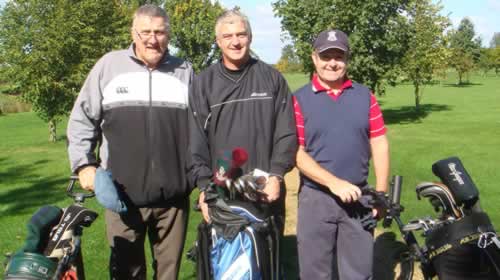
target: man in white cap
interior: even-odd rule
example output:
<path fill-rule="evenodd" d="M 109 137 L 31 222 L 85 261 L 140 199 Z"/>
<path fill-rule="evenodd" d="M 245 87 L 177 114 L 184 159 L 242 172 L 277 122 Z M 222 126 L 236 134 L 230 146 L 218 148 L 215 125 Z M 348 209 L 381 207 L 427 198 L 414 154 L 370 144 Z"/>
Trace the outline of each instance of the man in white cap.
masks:
<path fill-rule="evenodd" d="M 314 43 L 312 57 L 315 69 L 312 81 L 294 93 L 294 104 L 299 146 L 297 154 L 297 166 L 300 172 L 301 184 L 298 213 L 297 232 L 300 273 L 300 279 L 372 279 L 373 239 L 373 231 L 377 211 L 368 205 L 366 197 L 362 195 L 362 189 L 367 186 L 369 159 L 373 159 L 377 191 L 386 191 L 388 182 L 389 164 L 389 150 L 383 118 L 375 97 L 368 88 L 349 79 L 347 75 L 347 68 L 350 51 L 347 34 L 338 30 L 327 30 L 320 33 Z"/>

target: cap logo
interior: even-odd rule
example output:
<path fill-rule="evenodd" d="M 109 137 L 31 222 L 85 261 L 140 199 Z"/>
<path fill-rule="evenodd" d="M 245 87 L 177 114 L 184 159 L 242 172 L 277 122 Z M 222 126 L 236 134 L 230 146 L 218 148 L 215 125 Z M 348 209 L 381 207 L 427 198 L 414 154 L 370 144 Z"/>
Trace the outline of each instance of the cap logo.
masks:
<path fill-rule="evenodd" d="M 328 33 L 328 37 L 327 40 L 330 41 L 335 41 L 337 40 L 336 33 L 335 31 L 331 31 Z"/>

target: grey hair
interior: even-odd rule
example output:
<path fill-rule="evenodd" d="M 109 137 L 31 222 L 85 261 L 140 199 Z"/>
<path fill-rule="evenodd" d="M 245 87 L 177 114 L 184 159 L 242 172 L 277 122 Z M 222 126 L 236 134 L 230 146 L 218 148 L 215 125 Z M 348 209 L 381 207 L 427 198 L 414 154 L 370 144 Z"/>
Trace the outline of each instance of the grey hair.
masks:
<path fill-rule="evenodd" d="M 165 10 L 162 8 L 158 6 L 151 4 L 146 4 L 141 6 L 135 11 L 133 19 L 133 25 L 135 25 L 135 22 L 137 18 L 146 16 L 147 17 L 159 17 L 163 18 L 164 21 L 166 26 L 166 32 L 170 34 L 170 21 L 168 16 Z"/>
<path fill-rule="evenodd" d="M 221 25 L 223 24 L 230 23 L 234 23 L 240 21 L 244 24 L 246 32 L 248 33 L 248 36 L 251 40 L 252 36 L 252 32 L 250 24 L 247 16 L 241 12 L 240 12 L 238 8 L 234 8 L 232 9 L 226 10 L 217 18 L 215 28 L 215 33 L 218 38 L 220 34 L 219 30 Z"/>

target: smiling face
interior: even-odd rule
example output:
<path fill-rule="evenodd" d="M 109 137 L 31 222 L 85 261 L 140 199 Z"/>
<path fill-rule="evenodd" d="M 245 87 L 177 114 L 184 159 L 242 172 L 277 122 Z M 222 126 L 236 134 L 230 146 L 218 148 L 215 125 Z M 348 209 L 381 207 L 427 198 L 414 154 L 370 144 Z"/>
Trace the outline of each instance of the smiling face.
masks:
<path fill-rule="evenodd" d="M 226 67 L 232 70 L 236 70 L 246 63 L 250 57 L 250 49 L 251 37 L 243 21 L 238 18 L 233 18 L 230 20 L 224 21 L 217 26 L 217 37 L 216 42 L 222 52 L 223 62 Z"/>
<path fill-rule="evenodd" d="M 144 62 L 147 67 L 152 69 L 156 67 L 167 50 L 168 42 L 167 25 L 162 17 L 140 16 L 134 20 L 132 31 L 132 36 L 135 47 L 135 53 L 137 57 Z"/>
<path fill-rule="evenodd" d="M 328 88 L 337 89 L 341 87 L 346 77 L 348 56 L 347 53 L 339 49 L 332 48 L 319 53 L 315 51 L 313 52 L 312 57 L 316 72 L 321 83 Z"/>

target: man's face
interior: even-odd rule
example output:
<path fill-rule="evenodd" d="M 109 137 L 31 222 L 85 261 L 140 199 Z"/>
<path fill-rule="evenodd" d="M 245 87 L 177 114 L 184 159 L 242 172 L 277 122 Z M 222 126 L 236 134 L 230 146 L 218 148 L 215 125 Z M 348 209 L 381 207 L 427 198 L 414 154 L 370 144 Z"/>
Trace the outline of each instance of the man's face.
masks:
<path fill-rule="evenodd" d="M 313 52 L 312 57 L 316 72 L 321 81 L 322 81 L 331 87 L 333 86 L 337 86 L 342 84 L 346 75 L 347 69 L 347 53 L 339 49 L 328 49 L 318 54 L 317 52 Z"/>
<path fill-rule="evenodd" d="M 141 60 L 150 68 L 155 68 L 163 56 L 167 49 L 168 43 L 168 35 L 166 31 L 166 25 L 162 17 L 157 17 L 141 16 L 135 19 L 132 30 L 132 35 L 135 46 L 135 55 Z"/>
<path fill-rule="evenodd" d="M 240 68 L 249 58 L 251 39 L 246 29 L 244 24 L 240 19 L 231 23 L 222 23 L 218 29 L 217 43 L 222 52 L 223 60 L 224 65 L 230 69 L 235 70 Z"/>

